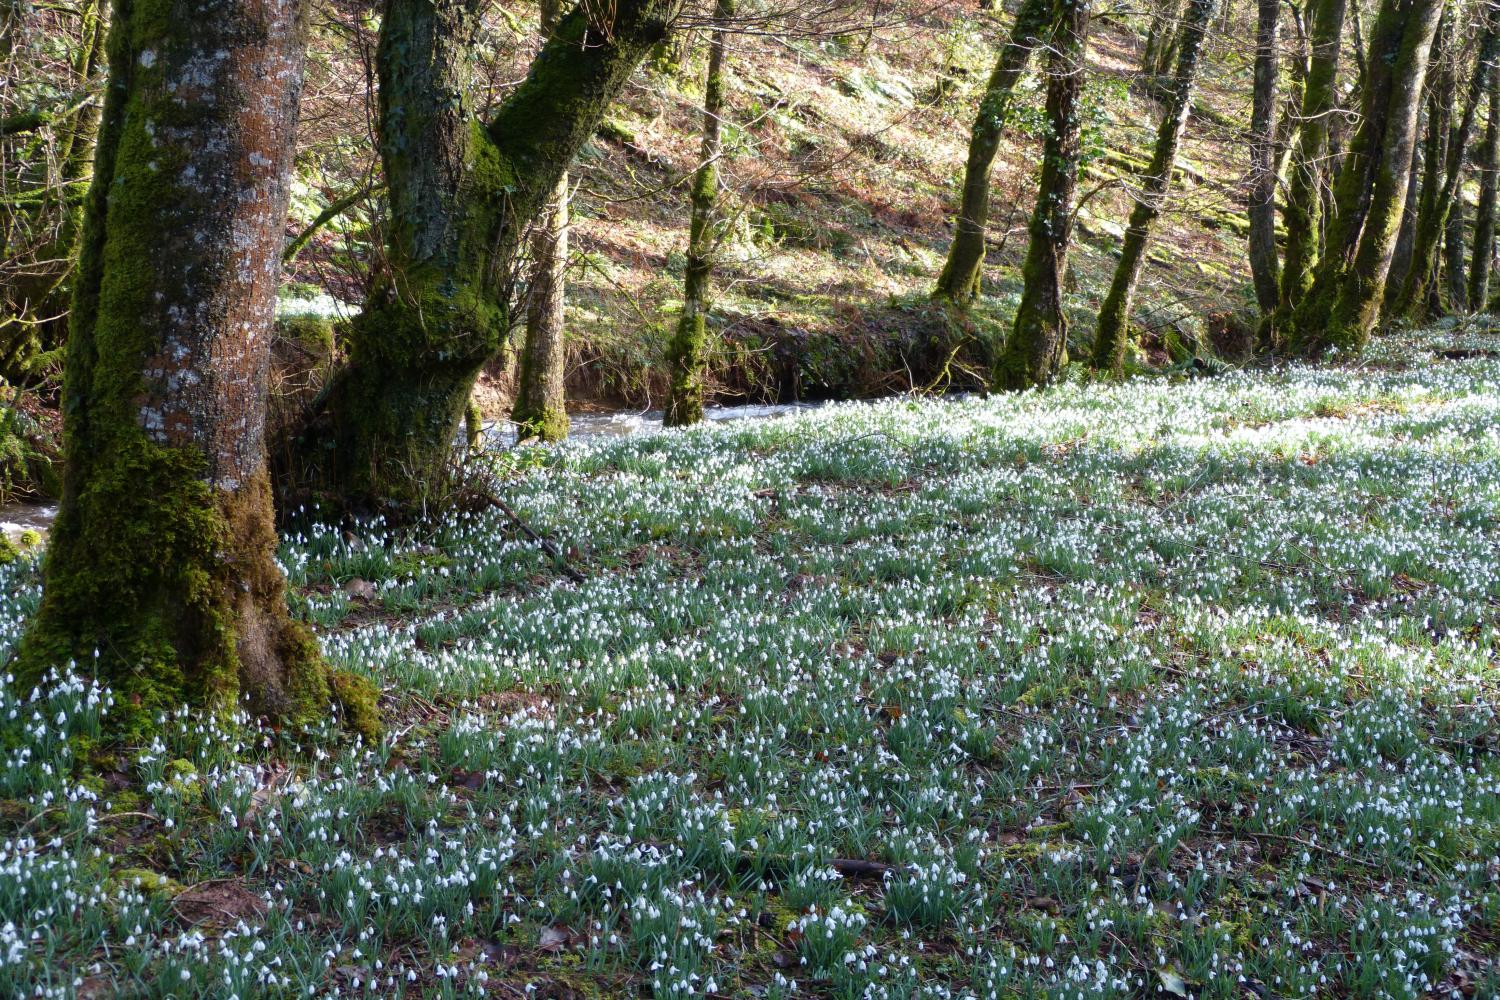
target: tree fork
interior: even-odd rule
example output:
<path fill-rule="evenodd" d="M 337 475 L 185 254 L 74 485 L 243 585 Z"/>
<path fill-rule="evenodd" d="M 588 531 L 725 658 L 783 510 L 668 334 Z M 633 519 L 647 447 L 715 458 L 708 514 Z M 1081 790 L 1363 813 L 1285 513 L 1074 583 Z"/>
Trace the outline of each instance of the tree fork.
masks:
<path fill-rule="evenodd" d="M 682 0 L 621 0 L 605 8 L 582 4 L 561 19 L 527 74 L 487 125 L 476 120 L 467 108 L 469 51 L 477 15 L 464 0 L 387 0 L 379 50 L 381 147 L 390 203 L 385 236 L 385 268 L 349 335 L 350 363 L 334 376 L 319 412 L 291 450 L 290 486 L 360 509 L 419 511 L 443 482 L 470 392 L 483 365 L 499 351 L 508 326 L 515 268 L 525 233 L 559 185 L 562 175 L 647 52 L 668 33 Z"/>

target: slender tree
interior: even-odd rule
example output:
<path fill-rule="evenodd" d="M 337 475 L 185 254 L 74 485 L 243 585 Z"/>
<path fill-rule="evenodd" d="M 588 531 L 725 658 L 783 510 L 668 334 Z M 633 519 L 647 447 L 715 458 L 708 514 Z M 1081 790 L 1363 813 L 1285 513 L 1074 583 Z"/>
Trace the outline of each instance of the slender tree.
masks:
<path fill-rule="evenodd" d="M 1456 199 L 1450 211 L 1444 237 L 1444 268 L 1446 279 L 1446 293 L 1449 309 L 1457 313 L 1467 313 L 1470 307 L 1467 293 L 1465 247 L 1466 223 L 1464 202 L 1461 196 Z"/>
<path fill-rule="evenodd" d="M 1275 123 L 1279 61 L 1280 0 L 1258 0 L 1256 50 L 1253 91 L 1248 244 L 1252 278 L 1261 315 L 1269 321 L 1279 302 L 1280 262 L 1276 241 L 1277 141 Z"/>
<path fill-rule="evenodd" d="M 1155 222 L 1165 206 L 1181 141 L 1189 117 L 1203 43 L 1217 10 L 1218 0 L 1189 0 L 1179 37 L 1174 44 L 1177 62 L 1152 157 L 1133 206 L 1117 266 L 1099 314 L 1092 358 L 1093 367 L 1119 372 L 1123 367 L 1129 336 L 1129 319 L 1132 300 Z"/>
<path fill-rule="evenodd" d="M 1295 307 L 1307 290 L 1319 252 L 1321 233 L 1320 222 L 1331 121 L 1336 109 L 1336 88 L 1341 40 L 1344 32 L 1345 0 L 1315 0 L 1311 8 L 1308 30 L 1310 51 L 1302 104 L 1302 119 L 1296 140 L 1283 215 L 1286 231 L 1286 252 L 1281 281 L 1280 306 L 1284 313 Z"/>
<path fill-rule="evenodd" d="M 1417 317 L 1431 313 L 1435 296 L 1441 309 L 1441 299 L 1436 282 L 1440 244 L 1448 227 L 1449 216 L 1457 201 L 1463 166 L 1478 107 L 1488 90 L 1489 79 L 1500 51 L 1500 4 L 1487 2 L 1484 6 L 1484 29 L 1462 112 L 1447 138 L 1439 173 L 1441 184 L 1431 202 L 1424 201 L 1417 223 L 1411 263 L 1399 295 L 1389 309 L 1393 316 Z"/>
<path fill-rule="evenodd" d="M 667 361 L 671 384 L 663 421 L 668 427 L 686 426 L 702 421 L 704 409 L 704 380 L 707 300 L 717 242 L 714 231 L 720 194 L 719 161 L 723 153 L 722 120 L 725 105 L 726 69 L 730 23 L 735 13 L 735 0 L 717 0 L 705 82 L 703 125 L 700 160 L 692 188 L 692 206 L 683 305 L 674 336 L 668 346 Z"/>
<path fill-rule="evenodd" d="M 939 278 L 934 295 L 960 305 L 966 304 L 978 294 L 982 277 L 990 198 L 990 176 L 1003 134 L 1006 115 L 1017 83 L 1023 74 L 1050 16 L 1050 0 L 1022 0 L 1009 39 L 1001 51 L 987 85 L 971 135 L 960 209 L 956 222 L 955 233 L 944 269 Z"/>
<path fill-rule="evenodd" d="M 1326 249 L 1315 272 L 1313 284 L 1292 315 L 1287 334 L 1289 349 L 1304 356 L 1316 355 L 1330 346 L 1353 351 L 1363 347 L 1376 320 L 1407 194 L 1421 96 L 1443 0 L 1383 0 L 1371 32 L 1366 84 L 1361 92 L 1361 121 L 1350 143 L 1335 185 L 1335 211 L 1327 226 Z"/>
<path fill-rule="evenodd" d="M 23 685 L 71 659 L 110 684 L 127 727 L 146 727 L 155 713 L 187 704 L 215 711 L 244 701 L 255 711 L 290 719 L 325 711 L 330 691 L 314 638 L 288 614 L 276 545 L 264 439 L 270 336 L 287 204 L 303 57 L 299 5 L 285 0 L 205 0 L 188 19 L 172 0 L 132 0 L 115 5 L 108 46 L 109 83 L 86 213 L 68 350 L 65 396 L 66 489 L 47 555 L 43 601 L 20 652 Z"/>
<path fill-rule="evenodd" d="M 1023 269 L 1023 290 L 1013 329 L 995 365 L 992 382 L 1001 389 L 1022 389 L 1050 382 L 1067 358 L 1067 322 L 1061 302 L 1073 221 L 1074 200 L 1082 141 L 1078 106 L 1086 72 L 1085 54 L 1093 0 L 1055 0 L 1049 34 L 1046 108 L 1049 130 L 1045 142 L 1037 198 L 1030 225 L 1028 249 Z"/>
<path fill-rule="evenodd" d="M 1469 268 L 1468 301 L 1470 308 L 1476 311 L 1487 311 L 1493 262 L 1496 228 L 1497 174 L 1500 170 L 1500 71 L 1491 74 L 1488 96 L 1488 119 L 1480 159 L 1480 190 L 1475 222 L 1475 232 Z"/>
<path fill-rule="evenodd" d="M 527 231 L 557 190 L 561 177 L 644 56 L 666 36 L 683 0 L 628 0 L 581 4 L 561 19 L 522 82 L 487 123 L 478 121 L 469 109 L 469 69 L 479 6 L 467 0 L 387 0 L 378 51 L 380 143 L 389 196 L 382 270 L 347 340 L 349 359 L 325 391 L 321 407 L 293 453 L 301 465 L 288 474 L 309 489 L 353 506 L 418 508 L 441 481 L 476 377 L 501 344 L 509 321 L 515 266 Z"/>
<path fill-rule="evenodd" d="M 530 245 L 532 260 L 530 283 L 526 295 L 526 326 L 517 379 L 517 392 L 511 416 L 520 440 L 536 439 L 552 442 L 566 439 L 569 425 L 565 394 L 566 356 L 565 325 L 569 211 L 569 179 L 566 169 L 533 227 Z M 540 0 L 542 38 L 551 37 L 562 14 L 562 0 Z"/>

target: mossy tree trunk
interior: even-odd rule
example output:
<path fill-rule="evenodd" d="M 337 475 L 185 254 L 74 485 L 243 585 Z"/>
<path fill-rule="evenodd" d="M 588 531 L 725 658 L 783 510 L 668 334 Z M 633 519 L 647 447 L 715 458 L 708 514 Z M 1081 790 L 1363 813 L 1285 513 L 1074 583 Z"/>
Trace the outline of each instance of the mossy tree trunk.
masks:
<path fill-rule="evenodd" d="M 1450 211 L 1444 238 L 1444 269 L 1446 280 L 1447 305 L 1451 311 L 1462 314 L 1469 311 L 1465 273 L 1465 238 L 1466 232 L 1465 205 L 1462 197 L 1457 197 Z"/>
<path fill-rule="evenodd" d="M 511 414 L 519 440 L 561 441 L 567 437 L 569 422 L 566 406 L 565 278 L 568 254 L 569 178 L 565 170 L 534 226 L 530 241 L 531 261 L 530 280 L 526 294 L 526 325 L 517 378 L 517 394 Z M 562 0 L 542 0 L 539 6 L 543 38 L 549 38 L 562 14 Z"/>
<path fill-rule="evenodd" d="M 1153 11 L 1142 55 L 1141 73 L 1149 78 L 1164 75 L 1173 62 L 1173 46 L 1186 0 L 1160 0 Z"/>
<path fill-rule="evenodd" d="M 1023 271 L 1023 290 L 1012 331 L 996 363 L 992 381 L 998 389 L 1021 389 L 1049 383 L 1067 360 L 1067 323 L 1061 300 L 1071 235 L 1081 144 L 1081 124 L 1078 105 L 1086 74 L 1085 55 L 1092 0 L 1055 0 L 1048 46 L 1046 109 L 1049 127 Z"/>
<path fill-rule="evenodd" d="M 1280 279 L 1280 261 L 1276 241 L 1277 147 L 1275 125 L 1279 64 L 1280 0 L 1258 0 L 1256 54 L 1254 74 L 1250 158 L 1249 228 L 1248 239 L 1249 261 L 1261 316 L 1269 321 L 1278 305 Z"/>
<path fill-rule="evenodd" d="M 990 200 L 990 177 L 1003 134 L 1007 111 L 1016 86 L 1025 71 L 1040 34 L 1045 30 L 1050 11 L 1049 0 L 1023 0 L 1008 40 L 1001 51 L 985 90 L 970 139 L 960 208 L 945 267 L 938 280 L 934 296 L 963 306 L 978 294 L 983 272 Z"/>
<path fill-rule="evenodd" d="M 1420 210 L 1423 179 L 1426 175 L 1425 165 L 1429 159 L 1424 143 L 1417 149 L 1408 177 L 1407 198 L 1397 236 L 1387 280 L 1387 306 L 1399 291 L 1411 264 L 1417 219 Z"/>
<path fill-rule="evenodd" d="M 1450 214 L 1458 198 L 1462 171 L 1478 107 L 1486 95 L 1500 45 L 1500 5 L 1488 2 L 1484 6 L 1485 26 L 1461 114 L 1447 136 L 1442 158 L 1441 183 L 1430 202 L 1425 199 L 1418 217 L 1411 263 L 1400 291 L 1390 310 L 1392 316 L 1421 318 L 1443 309 L 1443 291 L 1437 282 L 1440 245 L 1447 230 Z"/>
<path fill-rule="evenodd" d="M 1318 0 L 1311 8 L 1308 30 L 1310 50 L 1301 111 L 1302 119 L 1294 149 L 1283 215 L 1286 233 L 1285 263 L 1282 270 L 1279 305 L 1283 315 L 1295 307 L 1307 290 L 1320 250 L 1322 202 L 1326 179 L 1331 118 L 1336 111 L 1338 66 L 1346 12 L 1345 0 Z"/>
<path fill-rule="evenodd" d="M 1178 58 L 1168 99 L 1150 163 L 1132 209 L 1120 256 L 1099 314 L 1092 357 L 1093 367 L 1118 372 L 1122 370 L 1129 339 L 1129 323 L 1132 301 L 1154 225 L 1165 206 L 1180 144 L 1189 118 L 1203 43 L 1217 10 L 1218 0 L 1189 0 L 1178 38 L 1174 45 Z"/>
<path fill-rule="evenodd" d="M 1474 239 L 1468 274 L 1468 300 L 1470 308 L 1481 312 L 1488 308 L 1495 240 L 1497 212 L 1497 174 L 1500 170 L 1500 72 L 1492 73 L 1488 93 L 1488 120 L 1479 163 L 1481 173 L 1479 198 L 1476 213 Z"/>
<path fill-rule="evenodd" d="M 1287 333 L 1289 350 L 1312 357 L 1331 347 L 1347 350 L 1362 349 L 1377 319 L 1396 237 L 1405 204 L 1422 94 L 1437 25 L 1443 8 L 1442 0 L 1383 0 L 1371 35 L 1366 84 L 1361 93 L 1361 117 L 1335 184 L 1335 213 L 1327 224 L 1326 249 L 1315 271 L 1313 284 L 1292 315 Z"/>
<path fill-rule="evenodd" d="M 298 4 L 281 0 L 210 0 L 187 18 L 172 0 L 118 0 L 109 33 L 109 84 L 86 215 L 67 359 L 65 398 L 66 489 L 47 555 L 43 603 L 22 645 L 19 668 L 24 686 L 71 659 L 112 686 L 125 725 L 140 733 L 159 712 L 186 704 L 219 711 L 245 701 L 253 711 L 292 720 L 325 711 L 330 693 L 314 638 L 288 615 L 276 546 L 264 437 L 270 341 L 302 72 L 302 36 Z"/>
<path fill-rule="evenodd" d="M 730 22 L 735 12 L 735 0 L 717 0 L 705 82 L 703 126 L 699 165 L 694 178 L 691 199 L 692 205 L 682 311 L 666 357 L 671 385 L 663 419 L 667 427 L 689 426 L 702 420 L 704 411 L 707 298 L 718 241 L 715 234 L 720 190 L 719 162 L 723 154 L 722 119 L 725 106 L 726 72 Z"/>
<path fill-rule="evenodd" d="M 500 349 L 508 321 L 517 263 L 524 235 L 552 198 L 566 169 L 645 55 L 666 36 L 682 0 L 619 0 L 609 5 L 582 4 L 563 17 L 520 84 L 486 124 L 468 110 L 468 66 L 478 11 L 464 0 L 387 0 L 379 50 L 381 151 L 389 194 L 383 270 L 348 338 L 349 363 L 333 378 L 319 418 L 302 434 L 293 480 L 348 507 L 418 510 L 442 483 L 472 387 L 482 366 Z"/>
<path fill-rule="evenodd" d="M 1408 201 L 1398 233 L 1396 247 L 1387 281 L 1382 316 L 1389 319 L 1399 313 L 1411 271 L 1415 263 L 1418 233 L 1421 220 L 1433 218 L 1437 211 L 1437 202 L 1441 195 L 1448 144 L 1453 131 L 1451 119 L 1457 90 L 1453 47 L 1447 38 L 1453 24 L 1450 10 L 1440 22 L 1434 48 L 1426 95 L 1426 106 L 1423 139 L 1417 150 L 1409 180 Z M 1424 278 L 1425 287 L 1435 287 Z"/>

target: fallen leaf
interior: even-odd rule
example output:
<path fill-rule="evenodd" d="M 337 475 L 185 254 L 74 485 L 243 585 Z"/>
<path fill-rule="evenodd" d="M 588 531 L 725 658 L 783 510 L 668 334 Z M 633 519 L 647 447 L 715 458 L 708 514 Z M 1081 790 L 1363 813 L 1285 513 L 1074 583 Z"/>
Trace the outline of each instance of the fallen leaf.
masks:
<path fill-rule="evenodd" d="M 1186 998 L 1190 996 L 1187 983 L 1178 973 L 1171 969 L 1163 967 L 1157 969 L 1157 975 L 1161 983 L 1162 989 L 1177 996 Z"/>

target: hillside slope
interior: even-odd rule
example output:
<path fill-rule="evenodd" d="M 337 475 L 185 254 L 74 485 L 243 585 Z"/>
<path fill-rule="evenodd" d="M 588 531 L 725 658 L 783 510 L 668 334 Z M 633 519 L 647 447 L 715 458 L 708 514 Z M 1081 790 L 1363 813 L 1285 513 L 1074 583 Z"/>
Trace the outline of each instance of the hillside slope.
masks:
<path fill-rule="evenodd" d="M 1014 308 L 1040 149 L 1041 93 L 1035 73 L 1026 79 L 995 174 L 990 263 L 982 299 L 967 319 L 952 318 L 926 301 L 948 245 L 973 115 L 1009 17 L 948 3 L 869 34 L 819 38 L 740 35 L 732 58 L 726 182 L 735 223 L 717 275 L 715 386 L 723 402 L 866 396 L 911 390 L 979 387 L 989 349 L 1003 336 Z M 644 70 L 576 164 L 572 266 L 569 273 L 570 389 L 577 402 L 648 407 L 662 398 L 658 358 L 680 298 L 686 245 L 687 177 L 696 166 L 704 40 L 688 33 Z M 1149 356 L 1159 362 L 1173 339 L 1223 336 L 1228 317 L 1248 305 L 1243 247 L 1243 123 L 1248 117 L 1248 61 L 1225 42 L 1211 43 L 1199 108 L 1190 125 L 1175 198 L 1151 255 L 1137 303 Z M 1140 58 L 1140 33 L 1131 25 L 1101 19 L 1092 42 L 1085 136 L 1088 146 L 1072 278 L 1075 346 L 1087 345 L 1129 210 L 1131 184 L 1149 152 L 1158 111 L 1152 98 L 1130 85 Z M 359 298 L 345 271 L 327 265 L 350 236 L 320 235 L 289 278 Z M 500 27 L 490 80 L 519 80 L 531 44 Z M 311 100 L 309 140 L 328 154 L 329 99 L 320 91 Z M 502 360 L 486 382 L 487 408 L 502 414 L 509 380 Z M 326 178 L 361 162 L 341 144 L 321 165 Z M 303 199 L 300 213 L 313 217 L 328 197 Z"/>

